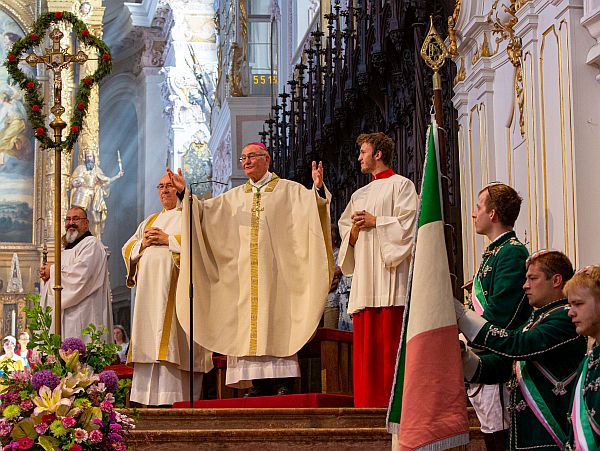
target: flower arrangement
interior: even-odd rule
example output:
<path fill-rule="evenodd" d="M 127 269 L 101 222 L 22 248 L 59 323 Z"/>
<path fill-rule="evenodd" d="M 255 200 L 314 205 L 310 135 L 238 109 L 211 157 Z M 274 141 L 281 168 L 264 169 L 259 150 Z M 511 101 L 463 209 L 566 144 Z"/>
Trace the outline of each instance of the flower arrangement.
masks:
<path fill-rule="evenodd" d="M 51 323 L 51 308 L 41 308 L 37 301 L 32 308 L 26 310 L 32 337 L 29 346 L 37 351 L 31 363 L 32 368 L 19 371 L 5 371 L 0 378 L 0 442 L 4 450 L 35 450 L 56 451 L 111 450 L 126 451 L 126 433 L 135 426 L 132 418 L 115 410 L 115 396 L 121 388 L 116 374 L 112 371 L 103 371 L 104 367 L 111 363 L 116 350 L 116 345 L 103 343 L 102 336 L 107 332 L 105 327 L 88 326 L 83 333 L 90 338 L 86 345 L 80 338 L 67 338 L 61 344 L 60 337 L 49 332 Z"/>

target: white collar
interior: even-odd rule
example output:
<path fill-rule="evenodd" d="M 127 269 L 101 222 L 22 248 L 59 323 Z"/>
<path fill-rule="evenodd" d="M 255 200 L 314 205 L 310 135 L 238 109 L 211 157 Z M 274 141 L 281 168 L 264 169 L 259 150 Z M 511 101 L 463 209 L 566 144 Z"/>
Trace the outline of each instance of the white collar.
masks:
<path fill-rule="evenodd" d="M 497 241 L 502 237 L 511 232 L 512 232 L 512 230 L 508 230 L 510 231 L 507 231 L 503 233 L 498 236 L 492 241 L 489 243 L 491 244 Z"/>
<path fill-rule="evenodd" d="M 260 188 L 271 180 L 272 176 L 272 172 L 267 171 L 259 181 L 253 182 L 250 178 L 249 180 L 250 184 L 255 188 Z"/>

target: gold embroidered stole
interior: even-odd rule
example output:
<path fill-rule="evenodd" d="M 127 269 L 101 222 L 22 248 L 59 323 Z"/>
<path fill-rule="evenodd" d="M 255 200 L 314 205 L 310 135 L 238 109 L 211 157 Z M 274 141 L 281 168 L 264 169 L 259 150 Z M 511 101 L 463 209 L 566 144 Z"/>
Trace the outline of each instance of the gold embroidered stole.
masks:
<path fill-rule="evenodd" d="M 250 335 L 249 344 L 249 356 L 255 356 L 257 352 L 257 338 L 259 290 L 259 261 L 258 257 L 259 245 L 259 233 L 260 215 L 264 208 L 261 204 L 261 191 L 264 187 L 266 192 L 272 192 L 279 181 L 279 177 L 274 173 L 271 180 L 265 184 L 256 188 L 253 198 L 251 213 L 250 246 L 250 277 L 251 299 Z M 253 185 L 248 181 L 245 187 L 245 192 L 249 193 L 253 191 Z"/>

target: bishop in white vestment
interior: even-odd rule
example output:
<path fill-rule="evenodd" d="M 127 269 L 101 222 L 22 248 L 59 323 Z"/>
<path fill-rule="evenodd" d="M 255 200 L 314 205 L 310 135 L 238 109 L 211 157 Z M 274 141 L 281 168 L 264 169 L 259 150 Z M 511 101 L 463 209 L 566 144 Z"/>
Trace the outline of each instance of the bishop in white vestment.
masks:
<path fill-rule="evenodd" d="M 228 356 L 226 384 L 246 388 L 253 379 L 255 388 L 266 379 L 290 379 L 300 375 L 296 354 L 315 332 L 323 312 L 333 272 L 329 215 L 329 197 L 322 182 L 322 165 L 313 162 L 314 189 L 309 190 L 297 183 L 282 179 L 268 171 L 270 157 L 262 143 L 252 143 L 243 148 L 241 162 L 249 181 L 215 198 L 201 202 L 196 199 L 193 204 L 194 232 L 190 238 L 184 229 L 182 243 L 186 249 L 191 238 L 193 250 L 195 308 L 194 313 L 194 338 L 204 347 Z M 179 285 L 176 310 L 181 323 L 185 329 L 189 316 L 187 282 Z M 181 176 L 171 173 L 178 191 L 183 191 L 186 183 Z M 289 391 L 290 386 L 282 386 L 275 389 L 280 395 Z M 184 222 L 189 221 L 187 201 L 183 209 Z M 186 267 L 188 256 L 182 253 L 182 267 Z M 182 278 L 188 278 L 187 271 L 182 271 Z"/>
<path fill-rule="evenodd" d="M 91 323 L 106 326 L 108 332 L 105 337 L 107 341 L 112 341 L 112 299 L 110 291 L 107 256 L 105 247 L 99 239 L 93 236 L 89 231 L 89 224 L 86 213 L 81 207 L 74 207 L 68 210 L 65 220 L 65 239 L 67 243 L 61 255 L 61 280 L 62 334 L 63 338 L 75 337 L 82 338 L 82 330 Z M 41 296 L 41 306 L 49 306 L 54 310 L 54 265 L 48 265 L 40 267 L 40 275 L 42 279 Z"/>
<path fill-rule="evenodd" d="M 165 405 L 189 399 L 189 340 L 176 319 L 175 312 L 175 296 L 179 273 L 179 259 L 181 248 L 181 209 L 177 207 L 176 191 L 166 175 L 160 181 L 158 187 L 163 210 L 150 216 L 139 225 L 135 233 L 123 247 L 123 256 L 127 269 L 127 287 L 137 287 L 136 292 L 128 359 L 135 366 L 130 399 L 144 405 Z M 194 349 L 194 398 L 199 398 L 203 373 L 212 370 L 211 353 L 195 344 Z"/>

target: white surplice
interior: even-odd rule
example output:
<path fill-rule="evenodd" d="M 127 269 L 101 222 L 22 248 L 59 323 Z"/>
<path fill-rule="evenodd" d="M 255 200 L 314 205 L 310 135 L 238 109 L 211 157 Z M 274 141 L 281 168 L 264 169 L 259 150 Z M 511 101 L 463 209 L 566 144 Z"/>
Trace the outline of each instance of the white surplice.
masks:
<path fill-rule="evenodd" d="M 128 361 L 134 363 L 134 373 L 130 400 L 146 405 L 163 405 L 187 399 L 189 370 L 189 341 L 178 323 L 175 313 L 175 295 L 180 251 L 181 213 L 180 209 L 171 209 L 152 215 L 141 223 L 135 233 L 123 246 L 123 255 L 128 271 L 127 283 L 129 287 L 137 286 L 128 356 Z M 209 371 L 212 367 L 211 353 L 196 345 L 194 346 L 195 392 L 201 387 L 201 373 Z M 149 228 L 159 228 L 169 236 L 169 246 L 150 246 L 139 252 L 145 231 Z"/>
<path fill-rule="evenodd" d="M 75 337 L 82 338 L 82 330 L 91 323 L 106 326 L 109 332 L 105 339 L 112 342 L 112 299 L 110 289 L 106 250 L 101 241 L 93 236 L 87 236 L 70 249 L 63 250 L 61 256 L 61 282 L 62 334 L 63 338 Z M 54 311 L 54 276 L 55 268 L 53 264 L 50 269 L 50 279 L 42 284 L 41 295 L 41 306 L 50 306 Z"/>
<path fill-rule="evenodd" d="M 344 275 L 354 275 L 348 305 L 348 313 L 354 313 L 369 307 L 405 306 L 406 287 L 416 223 L 416 212 L 418 199 L 414 185 L 409 179 L 396 174 L 388 178 L 374 180 L 354 193 L 338 223 L 342 242 L 338 256 L 338 263 Z M 376 216 L 376 227 L 360 231 L 358 239 L 354 247 L 349 245 L 350 232 L 352 225 L 352 213 L 363 210 Z"/>

